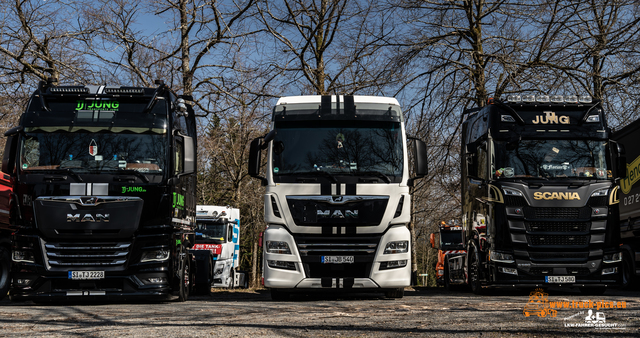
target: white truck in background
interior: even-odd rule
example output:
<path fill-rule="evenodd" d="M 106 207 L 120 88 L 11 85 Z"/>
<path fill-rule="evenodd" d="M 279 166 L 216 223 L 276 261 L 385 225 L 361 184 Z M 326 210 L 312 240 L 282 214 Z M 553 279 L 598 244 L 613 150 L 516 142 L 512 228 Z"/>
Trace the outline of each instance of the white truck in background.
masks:
<path fill-rule="evenodd" d="M 240 209 L 226 206 L 198 205 L 196 209 L 196 238 L 195 243 L 191 251 L 196 257 L 196 292 L 202 294 L 209 294 L 211 287 L 220 288 L 247 287 L 247 281 L 246 274 L 239 270 L 240 238 Z"/>

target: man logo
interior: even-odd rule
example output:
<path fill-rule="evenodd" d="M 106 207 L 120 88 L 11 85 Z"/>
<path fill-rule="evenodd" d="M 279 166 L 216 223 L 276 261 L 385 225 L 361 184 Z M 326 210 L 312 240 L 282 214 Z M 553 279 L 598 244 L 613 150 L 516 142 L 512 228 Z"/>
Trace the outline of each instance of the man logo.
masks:
<path fill-rule="evenodd" d="M 81 223 L 88 222 L 109 222 L 109 214 L 96 214 L 95 216 L 91 214 L 86 214 L 81 218 L 80 219 L 80 214 L 67 214 L 67 222 L 83 222 Z"/>
<path fill-rule="evenodd" d="M 355 219 L 359 218 L 358 211 L 359 210 L 344 210 L 344 214 L 342 210 L 334 210 L 332 213 L 331 210 L 317 210 L 317 217 L 320 218 L 346 218 Z"/>
<path fill-rule="evenodd" d="M 580 195 L 576 192 L 535 192 L 534 195 L 534 199 L 537 200 L 580 200 Z"/>

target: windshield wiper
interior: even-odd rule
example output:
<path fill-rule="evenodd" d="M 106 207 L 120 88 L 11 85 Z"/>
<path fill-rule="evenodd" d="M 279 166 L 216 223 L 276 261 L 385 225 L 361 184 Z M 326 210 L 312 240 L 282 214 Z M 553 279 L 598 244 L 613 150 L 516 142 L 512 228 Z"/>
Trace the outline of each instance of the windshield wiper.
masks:
<path fill-rule="evenodd" d="M 385 182 L 387 183 L 391 183 L 391 179 L 385 174 L 381 172 L 377 171 L 368 171 L 364 172 L 355 172 L 351 174 L 355 175 L 359 175 L 358 176 L 362 175 L 367 176 L 373 176 L 377 177 L 381 179 Z"/>
<path fill-rule="evenodd" d="M 128 174 L 132 174 L 142 179 L 145 183 L 149 183 L 149 178 L 148 180 L 147 176 L 136 170 L 128 169 L 121 169 L 123 170 L 119 170 L 115 175 L 120 176 Z"/>
<path fill-rule="evenodd" d="M 51 171 L 57 172 L 61 171 L 67 173 L 71 176 L 75 178 L 80 182 L 84 182 L 82 178 L 70 168 L 56 168 L 58 169 L 54 169 Z"/>

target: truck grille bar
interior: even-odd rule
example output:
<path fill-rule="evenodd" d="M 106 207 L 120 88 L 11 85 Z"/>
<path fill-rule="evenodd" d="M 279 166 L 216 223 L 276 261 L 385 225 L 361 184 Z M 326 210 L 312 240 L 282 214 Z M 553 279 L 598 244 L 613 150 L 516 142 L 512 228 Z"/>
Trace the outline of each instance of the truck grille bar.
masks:
<path fill-rule="evenodd" d="M 130 251 L 131 243 L 90 243 L 86 244 L 70 243 L 44 243 L 44 247 L 45 259 L 47 267 L 56 268 L 87 266 L 103 266 L 115 267 L 124 265 Z"/>

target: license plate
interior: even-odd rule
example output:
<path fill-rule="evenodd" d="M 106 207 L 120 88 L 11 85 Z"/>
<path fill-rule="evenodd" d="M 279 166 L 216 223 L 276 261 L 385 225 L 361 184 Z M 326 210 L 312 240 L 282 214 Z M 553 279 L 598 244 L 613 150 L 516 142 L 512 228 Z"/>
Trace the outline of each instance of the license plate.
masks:
<path fill-rule="evenodd" d="M 68 278 L 74 280 L 85 280 L 104 279 L 105 277 L 104 271 L 69 271 L 68 274 Z"/>
<path fill-rule="evenodd" d="M 575 276 L 546 276 L 545 278 L 545 282 L 548 283 L 575 283 Z"/>
<path fill-rule="evenodd" d="M 340 264 L 347 263 L 349 264 L 354 263 L 354 256 L 321 256 L 321 262 L 327 264 L 327 263 L 332 264 Z"/>

